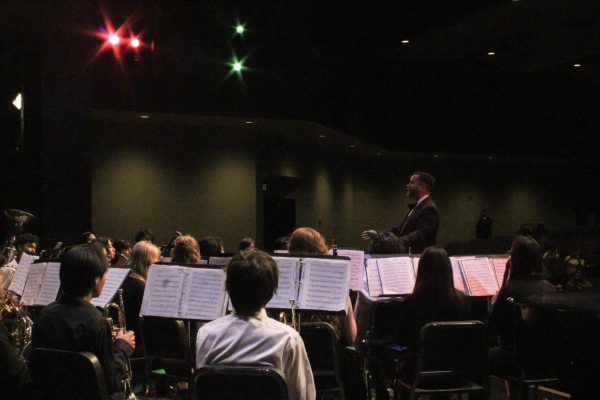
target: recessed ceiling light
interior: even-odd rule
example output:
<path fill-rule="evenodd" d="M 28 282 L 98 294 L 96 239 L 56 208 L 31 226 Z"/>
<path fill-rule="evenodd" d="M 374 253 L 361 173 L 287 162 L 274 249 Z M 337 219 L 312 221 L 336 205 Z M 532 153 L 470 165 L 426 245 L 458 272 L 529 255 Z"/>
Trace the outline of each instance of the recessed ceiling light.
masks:
<path fill-rule="evenodd" d="M 381 156 L 382 154 L 383 153 L 379 152 L 378 151 L 377 156 Z"/>
<path fill-rule="evenodd" d="M 486 54 L 488 54 L 488 56 L 494 56 L 495 54 L 495 52 L 494 51 L 490 51 Z"/>
<path fill-rule="evenodd" d="M 356 146 L 354 145 L 350 145 L 350 148 L 356 148 Z"/>
<path fill-rule="evenodd" d="M 434 154 L 433 157 L 434 158 L 439 158 L 439 155 L 438 154 Z"/>
<path fill-rule="evenodd" d="M 249 121 L 245 121 L 245 124 L 253 124 L 253 121 L 247 120 Z"/>
<path fill-rule="evenodd" d="M 581 66 L 581 64 L 580 64 L 576 63 L 578 64 L 573 64 L 573 67 L 578 68 L 582 67 Z"/>
<path fill-rule="evenodd" d="M 322 134 L 321 135 L 320 133 L 319 138 L 326 138 L 326 135 Z"/>
<path fill-rule="evenodd" d="M 147 115 L 141 115 L 140 118 L 144 119 L 148 119 L 150 117 Z"/>
<path fill-rule="evenodd" d="M 493 156 L 489 156 L 488 159 L 488 160 L 492 160 L 495 158 Z"/>
<path fill-rule="evenodd" d="M 405 39 L 400 42 L 403 44 L 408 44 L 411 42 L 407 39 Z"/>

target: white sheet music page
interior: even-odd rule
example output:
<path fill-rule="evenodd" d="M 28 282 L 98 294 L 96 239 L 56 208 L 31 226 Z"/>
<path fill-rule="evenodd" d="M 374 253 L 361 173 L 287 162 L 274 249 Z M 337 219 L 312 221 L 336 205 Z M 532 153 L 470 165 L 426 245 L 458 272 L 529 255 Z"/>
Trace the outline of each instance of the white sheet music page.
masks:
<path fill-rule="evenodd" d="M 39 256 L 35 255 L 31 255 L 26 253 L 22 253 L 19 263 L 19 265 L 30 265 L 34 263 L 35 261 L 39 259 Z"/>
<path fill-rule="evenodd" d="M 299 258 L 281 257 L 273 257 L 273 258 L 277 264 L 279 276 L 278 290 L 277 291 L 267 305 L 266 308 L 279 308 L 290 309 L 289 299 L 293 299 L 297 300 L 297 292 L 296 283 Z"/>
<path fill-rule="evenodd" d="M 347 311 L 347 301 L 349 292 L 351 260 L 343 260 L 312 258 L 304 260 L 304 269 L 300 294 L 298 301 L 299 308 L 306 310 Z"/>
<path fill-rule="evenodd" d="M 509 257 L 490 257 L 489 259 L 491 262 L 497 279 L 498 287 L 502 286 L 503 279 Z"/>
<path fill-rule="evenodd" d="M 35 305 L 40 305 L 44 306 L 56 301 L 58 294 L 60 286 L 60 279 L 59 275 L 60 269 L 60 263 L 56 262 L 50 262 L 46 264 L 46 269 L 41 287 Z"/>
<path fill-rule="evenodd" d="M 377 259 L 367 259 L 366 262 L 366 273 L 368 286 L 369 296 L 374 297 L 380 296 L 383 292 L 383 290 L 381 282 L 377 265 Z"/>
<path fill-rule="evenodd" d="M 377 262 L 383 290 L 383 295 L 410 294 L 413 290 L 415 282 L 415 277 L 412 263 L 410 257 L 393 257 L 391 258 L 378 258 Z"/>
<path fill-rule="evenodd" d="M 227 266 L 231 260 L 233 258 L 231 257 L 224 257 L 214 256 L 209 258 L 208 263 L 208 264 L 212 265 Z"/>
<path fill-rule="evenodd" d="M 187 268 L 178 266 L 156 265 L 152 265 L 149 269 L 147 282 L 146 283 L 140 314 L 146 316 L 156 316 L 178 318 L 180 313 L 180 307 L 182 294 L 187 274 Z"/>
<path fill-rule="evenodd" d="M 496 279 L 491 270 L 486 257 L 479 257 L 479 258 L 459 259 L 459 264 L 465 278 L 465 282 L 469 292 L 468 294 L 472 296 L 493 296 L 498 290 Z"/>
<path fill-rule="evenodd" d="M 9 291 L 18 295 L 22 297 L 25 286 L 30 265 L 25 265 L 21 266 L 17 266 L 15 273 L 12 279 L 8 288 Z"/>
<path fill-rule="evenodd" d="M 91 303 L 95 306 L 99 307 L 103 307 L 111 301 L 123 283 L 123 282 L 128 275 L 130 271 L 128 268 L 109 268 L 106 274 L 106 282 L 100 296 L 92 299 Z"/>
<path fill-rule="evenodd" d="M 462 272 L 461 271 L 459 263 L 459 257 L 450 257 L 450 258 L 452 269 L 454 285 L 455 288 L 465 293 L 465 286 Z"/>
<path fill-rule="evenodd" d="M 29 271 L 21 300 L 22 303 L 26 305 L 31 305 L 35 304 L 38 295 L 40 290 L 46 267 L 46 263 L 38 263 L 34 264 L 29 264 Z"/>
<path fill-rule="evenodd" d="M 351 268 L 350 285 L 350 289 L 357 291 L 361 289 L 362 285 L 362 280 L 365 268 L 364 263 L 364 251 L 360 250 L 338 249 L 338 256 L 343 256 L 351 258 Z M 333 252 L 331 248 L 328 253 L 328 254 L 332 256 Z"/>
<path fill-rule="evenodd" d="M 225 301 L 225 272 L 221 269 L 193 268 L 188 268 L 185 289 L 182 301 L 182 308 L 181 317 L 187 319 L 210 321 L 218 318 L 224 315 Z"/>

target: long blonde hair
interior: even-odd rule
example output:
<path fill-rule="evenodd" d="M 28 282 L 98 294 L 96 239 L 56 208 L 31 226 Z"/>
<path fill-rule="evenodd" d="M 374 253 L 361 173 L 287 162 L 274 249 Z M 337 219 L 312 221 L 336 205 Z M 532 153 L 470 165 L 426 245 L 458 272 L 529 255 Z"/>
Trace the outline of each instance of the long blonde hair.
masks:
<path fill-rule="evenodd" d="M 160 249 L 149 241 L 140 241 L 134 245 L 130 258 L 130 262 L 129 265 L 132 271 L 145 281 L 147 277 L 148 267 L 160 259 Z"/>

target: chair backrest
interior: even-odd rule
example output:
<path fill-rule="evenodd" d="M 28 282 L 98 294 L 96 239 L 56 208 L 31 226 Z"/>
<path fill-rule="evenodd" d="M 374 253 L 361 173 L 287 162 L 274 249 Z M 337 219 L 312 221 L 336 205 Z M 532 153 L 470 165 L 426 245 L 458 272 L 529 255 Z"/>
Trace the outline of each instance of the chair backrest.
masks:
<path fill-rule="evenodd" d="M 102 368 L 96 356 L 89 352 L 76 352 L 44 348 L 37 348 L 32 350 L 30 357 L 29 364 L 34 390 L 39 393 L 40 398 L 47 400 L 63 399 L 110 400 Z"/>
<path fill-rule="evenodd" d="M 302 323 L 300 331 L 304 343 L 314 376 L 323 375 L 339 375 L 339 369 L 337 351 L 337 341 L 334 329 L 330 324 L 323 322 L 311 322 L 309 323 Z"/>
<path fill-rule="evenodd" d="M 188 333 L 183 321 L 173 319 L 158 317 L 140 317 L 140 328 L 143 339 L 144 355 L 149 362 L 156 361 L 171 375 L 175 375 L 186 376 L 191 375 L 191 370 L 194 366 L 194 357 L 190 347 Z"/>
<path fill-rule="evenodd" d="M 463 378 L 484 386 L 486 381 L 487 371 L 488 348 L 486 339 L 485 326 L 481 321 L 458 321 L 454 322 L 432 322 L 425 325 L 420 331 L 418 355 L 415 380 L 418 380 L 419 376 L 431 371 L 451 371 Z"/>
<path fill-rule="evenodd" d="M 266 400 L 288 400 L 287 386 L 283 377 L 275 369 L 263 367 L 241 366 L 216 365 L 203 367 L 197 370 L 193 378 L 193 399 L 202 400 L 253 400 L 257 399 Z"/>
<path fill-rule="evenodd" d="M 401 335 L 403 323 L 405 323 L 404 308 L 404 303 L 402 299 L 393 299 L 389 301 L 383 301 L 373 302 L 371 310 L 371 314 L 369 326 L 369 344 L 375 346 L 379 345 L 396 344 Z"/>

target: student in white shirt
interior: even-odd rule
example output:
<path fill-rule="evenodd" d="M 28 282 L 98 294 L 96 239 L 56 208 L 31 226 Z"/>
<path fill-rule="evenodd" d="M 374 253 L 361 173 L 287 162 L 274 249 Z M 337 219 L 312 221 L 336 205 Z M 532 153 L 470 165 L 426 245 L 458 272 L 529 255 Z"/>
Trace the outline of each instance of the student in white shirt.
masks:
<path fill-rule="evenodd" d="M 226 287 L 235 312 L 204 325 L 197 334 L 196 363 L 198 368 L 207 365 L 242 365 L 272 367 L 280 371 L 285 379 L 290 399 L 307 400 L 315 399 L 315 387 L 310 365 L 302 339 L 296 331 L 286 325 L 268 317 L 264 308 L 272 297 L 278 286 L 278 270 L 275 262 L 267 253 L 257 251 L 245 254 L 238 254 L 232 259 L 227 268 Z"/>

